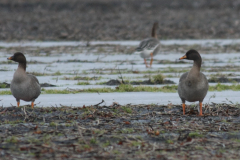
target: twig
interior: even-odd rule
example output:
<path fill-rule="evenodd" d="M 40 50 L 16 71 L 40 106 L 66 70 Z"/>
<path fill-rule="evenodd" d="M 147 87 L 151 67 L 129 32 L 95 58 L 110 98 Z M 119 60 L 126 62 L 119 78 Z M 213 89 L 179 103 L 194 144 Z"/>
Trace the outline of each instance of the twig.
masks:
<path fill-rule="evenodd" d="M 108 56 L 106 55 L 100 58 L 99 57 L 100 57 L 99 55 L 97 59 L 96 62 L 97 62 L 101 59 L 105 58 L 106 57 Z"/>
<path fill-rule="evenodd" d="M 226 100 L 232 104 L 234 104 L 234 103 L 226 98 Z"/>
<path fill-rule="evenodd" d="M 148 127 L 149 125 L 153 132 L 155 130 L 153 128 L 149 123 Z"/>
<path fill-rule="evenodd" d="M 33 104 L 36 105 L 37 105 L 41 103 L 42 102 L 38 102 L 38 103 Z"/>
<path fill-rule="evenodd" d="M 7 110 L 7 108 L 1 112 L 0 113 L 1 114 L 5 113 Z"/>
<path fill-rule="evenodd" d="M 119 74 L 122 76 L 120 77 L 122 79 L 122 83 L 125 84 L 125 83 L 124 81 L 121 73 L 118 67 Z"/>
<path fill-rule="evenodd" d="M 154 142 L 153 146 L 152 144 L 153 148 L 153 149 L 145 153 L 146 156 L 148 154 L 155 151 L 156 146 L 156 142 Z"/>
<path fill-rule="evenodd" d="M 205 114 L 208 108 L 209 112 L 210 112 L 210 109 L 209 104 L 211 99 L 216 97 L 216 96 L 215 92 L 212 96 L 211 95 L 207 104 L 207 108 L 205 104 L 205 109 L 204 114 Z"/>
<path fill-rule="evenodd" d="M 25 116 L 24 121 L 28 118 L 28 116 L 26 112 L 25 106 L 24 105 L 22 109 L 23 111 Z"/>
<path fill-rule="evenodd" d="M 82 130 L 79 128 L 85 129 L 77 125 L 79 124 L 75 123 L 75 125 L 77 127 L 80 138 L 81 137 L 85 144 L 88 144 L 84 138 L 82 134 Z"/>
<path fill-rule="evenodd" d="M 29 127 L 23 124 L 18 124 L 27 128 L 32 128 L 30 127 Z"/>
<path fill-rule="evenodd" d="M 47 65 L 44 69 L 43 74 L 44 76 L 44 73 L 47 68 Z"/>
<path fill-rule="evenodd" d="M 186 146 L 191 144 L 196 141 L 193 139 L 191 141 L 183 143 L 182 147 L 183 146 Z"/>
<path fill-rule="evenodd" d="M 98 106 L 103 103 L 105 102 L 102 98 L 102 102 L 99 103 L 94 105 L 94 106 Z"/>

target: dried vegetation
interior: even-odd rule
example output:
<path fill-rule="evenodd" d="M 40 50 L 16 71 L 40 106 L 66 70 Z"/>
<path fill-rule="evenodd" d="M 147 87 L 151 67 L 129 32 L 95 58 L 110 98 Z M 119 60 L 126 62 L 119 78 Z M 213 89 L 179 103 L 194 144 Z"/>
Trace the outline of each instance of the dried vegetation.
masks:
<path fill-rule="evenodd" d="M 1 123 L 0 128 L 0 149 L 2 158 L 9 159 L 30 159 L 34 158 L 41 159 L 85 159 L 89 158 L 98 159 L 197 159 L 201 158 L 206 159 L 227 159 L 225 158 L 235 159 L 240 156 L 240 131 L 239 133 L 240 125 L 240 105 L 215 104 L 207 105 L 203 111 L 204 116 L 199 118 L 196 106 L 187 106 L 186 112 L 186 116 L 183 116 L 181 106 L 170 104 L 166 106 L 156 105 L 126 105 L 124 106 L 114 103 L 110 106 L 101 106 L 104 101 L 98 104 L 91 106 L 71 107 L 67 106 L 42 108 L 36 107 L 32 110 L 30 106 L 16 107 L 0 108 L 0 119 Z"/>

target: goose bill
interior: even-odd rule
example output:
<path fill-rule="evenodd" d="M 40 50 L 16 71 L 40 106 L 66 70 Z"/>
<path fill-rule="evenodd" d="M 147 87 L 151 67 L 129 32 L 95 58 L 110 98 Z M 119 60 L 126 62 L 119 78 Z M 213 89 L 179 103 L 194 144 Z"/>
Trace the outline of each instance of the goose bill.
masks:
<path fill-rule="evenodd" d="M 14 57 L 10 57 L 6 59 L 11 60 L 14 59 L 12 58 Z"/>
<path fill-rule="evenodd" d="M 185 54 L 183 57 L 179 58 L 181 60 L 182 59 L 186 59 L 187 57 Z"/>

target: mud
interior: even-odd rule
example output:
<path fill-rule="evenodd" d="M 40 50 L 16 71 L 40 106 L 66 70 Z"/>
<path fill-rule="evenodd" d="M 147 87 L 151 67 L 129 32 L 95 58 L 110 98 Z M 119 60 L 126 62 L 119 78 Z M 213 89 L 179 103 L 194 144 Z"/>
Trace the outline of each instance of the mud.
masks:
<path fill-rule="evenodd" d="M 152 24 L 156 21 L 159 22 L 158 37 L 161 39 L 183 39 L 218 38 L 240 38 L 239 13 L 240 3 L 234 0 L 223 1 L 205 0 L 175 0 L 171 1 L 163 0 L 153 0 L 149 1 L 139 0 L 85 0 L 60 0 L 42 1 L 20 0 L 2 0 L 0 3 L 0 14 L 1 18 L 0 33 L 0 39 L 9 41 L 18 40 L 83 40 L 87 41 L 96 40 L 140 40 L 150 36 Z"/>
<path fill-rule="evenodd" d="M 203 110 L 204 117 L 198 117 L 197 106 L 186 106 L 186 116 L 182 116 L 182 106 L 172 104 L 166 105 L 127 105 L 123 106 L 117 103 L 108 106 L 102 105 L 103 101 L 95 105 L 74 107 L 66 106 L 41 108 L 37 107 L 31 110 L 30 106 L 0 108 L 0 119 L 1 123 L 0 130 L 0 144 L 1 158 L 6 159 L 31 159 L 35 158 L 40 159 L 115 159 L 197 159 L 201 158 L 208 159 L 224 159 L 228 158 L 235 159 L 239 157 L 240 141 L 240 135 L 239 131 L 240 127 L 240 121 L 239 117 L 240 113 L 239 105 L 216 104 L 206 105 Z"/>
<path fill-rule="evenodd" d="M 5 82 L 1 83 L 0 84 L 0 88 L 10 88 L 10 84 Z M 57 86 L 52 84 L 46 83 L 41 83 L 40 86 L 43 87 L 55 87 Z"/>
<path fill-rule="evenodd" d="M 218 77 L 213 77 L 209 79 L 208 82 L 217 83 L 229 83 L 238 82 L 239 83 L 240 82 L 240 78 L 232 78 L 222 77 L 216 78 Z"/>
<path fill-rule="evenodd" d="M 150 78 L 149 80 L 139 81 L 135 81 L 125 82 L 124 80 L 124 84 L 139 85 L 149 85 L 164 84 L 175 84 L 173 81 L 169 80 L 163 80 L 162 82 L 158 81 L 152 81 Z M 102 84 L 109 85 L 119 85 L 123 83 L 122 80 L 116 80 L 112 79 L 107 82 Z"/>

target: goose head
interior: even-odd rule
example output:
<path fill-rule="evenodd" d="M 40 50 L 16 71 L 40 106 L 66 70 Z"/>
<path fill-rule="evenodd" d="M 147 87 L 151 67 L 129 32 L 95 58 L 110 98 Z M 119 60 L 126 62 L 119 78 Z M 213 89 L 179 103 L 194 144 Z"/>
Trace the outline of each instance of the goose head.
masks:
<path fill-rule="evenodd" d="M 26 63 L 26 58 L 23 53 L 19 52 L 16 52 L 14 55 L 6 59 L 10 60 L 20 63 Z"/>

